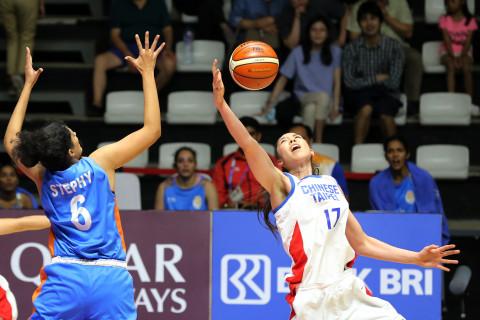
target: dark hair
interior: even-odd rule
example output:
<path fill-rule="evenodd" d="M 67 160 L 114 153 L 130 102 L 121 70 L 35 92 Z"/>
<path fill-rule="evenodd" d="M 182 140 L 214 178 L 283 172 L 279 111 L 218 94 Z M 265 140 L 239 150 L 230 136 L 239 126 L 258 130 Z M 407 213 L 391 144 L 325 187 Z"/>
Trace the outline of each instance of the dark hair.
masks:
<path fill-rule="evenodd" d="M 245 127 L 249 126 L 253 128 L 257 132 L 261 132 L 260 125 L 258 121 L 255 118 L 247 116 L 244 116 L 239 119 L 240 121 L 244 126 Z"/>
<path fill-rule="evenodd" d="M 14 148 L 13 153 L 15 159 L 19 159 L 23 165 L 30 168 L 35 166 L 40 162 L 48 171 L 61 171 L 66 169 L 73 164 L 73 160 L 68 153 L 69 149 L 73 147 L 71 138 L 71 134 L 67 127 L 63 121 L 53 121 L 46 124 L 37 130 L 31 131 L 23 130 L 17 134 L 19 142 Z"/>
<path fill-rule="evenodd" d="M 323 15 L 318 15 L 308 21 L 307 28 L 308 35 L 305 39 L 302 45 L 303 54 L 304 58 L 303 64 L 307 64 L 311 61 L 311 56 L 312 42 L 310 36 L 309 37 L 311 26 L 317 22 L 322 22 L 326 26 L 327 30 L 327 36 L 323 44 L 322 49 L 320 53 L 320 58 L 323 64 L 328 66 L 332 63 L 331 42 L 330 32 L 331 30 L 331 24 L 330 19 Z"/>
<path fill-rule="evenodd" d="M 311 139 L 313 138 L 313 133 L 312 129 L 308 126 L 302 123 L 295 123 L 290 126 L 289 131 L 293 128 L 296 127 L 301 127 L 305 129 L 306 133 L 308 138 Z"/>
<path fill-rule="evenodd" d="M 465 25 L 468 25 L 470 22 L 472 18 L 472 14 L 470 13 L 468 9 L 467 3 L 466 0 L 464 4 L 463 4 L 461 9 L 463 14 L 465 17 L 466 18 Z M 447 0 L 444 1 L 445 4 L 445 8 L 447 12 L 446 15 L 449 15 L 454 14 L 448 10 L 448 5 Z"/>
<path fill-rule="evenodd" d="M 174 157 L 174 163 L 173 167 L 176 168 L 176 164 L 179 154 L 183 151 L 188 151 L 192 153 L 195 162 L 196 164 L 196 151 L 189 147 L 181 147 L 175 152 Z"/>
<path fill-rule="evenodd" d="M 380 23 L 382 23 L 384 19 L 383 14 L 380 8 L 376 3 L 376 2 L 370 0 L 365 2 L 359 7 L 357 14 L 357 21 L 359 25 L 361 23 L 360 22 L 365 15 L 369 14 L 373 16 L 378 17 L 380 21 Z"/>
<path fill-rule="evenodd" d="M 384 151 L 387 152 L 387 149 L 390 142 L 395 141 L 399 141 L 404 147 L 406 152 L 409 153 L 410 153 L 409 147 L 407 141 L 403 137 L 398 135 L 394 135 L 394 136 L 389 137 L 383 142 Z"/>

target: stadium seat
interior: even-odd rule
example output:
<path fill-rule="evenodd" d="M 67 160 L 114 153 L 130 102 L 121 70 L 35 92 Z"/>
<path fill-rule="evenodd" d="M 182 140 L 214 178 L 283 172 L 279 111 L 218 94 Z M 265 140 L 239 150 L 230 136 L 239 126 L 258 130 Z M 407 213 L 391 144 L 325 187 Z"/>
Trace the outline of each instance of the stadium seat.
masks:
<path fill-rule="evenodd" d="M 462 125 L 466 126 L 471 124 L 471 99 L 468 94 L 460 93 L 450 93 L 441 92 L 437 93 L 425 93 L 420 96 L 420 124 L 425 125 Z"/>
<path fill-rule="evenodd" d="M 144 124 L 144 96 L 142 91 L 118 91 L 114 92 L 109 92 L 106 96 L 106 110 L 104 116 L 105 122 L 109 124 L 119 123 L 140 124 Z"/>
<path fill-rule="evenodd" d="M 394 119 L 396 125 L 404 125 L 406 124 L 407 114 L 407 99 L 406 95 L 402 93 L 400 97 L 400 102 L 401 100 L 402 105 L 399 109 Z"/>
<path fill-rule="evenodd" d="M 214 104 L 212 92 L 206 91 L 178 91 L 169 93 L 168 98 L 168 107 L 166 115 L 166 122 L 173 124 L 212 124 L 216 123 L 217 109 Z"/>
<path fill-rule="evenodd" d="M 177 41 L 175 50 L 177 59 L 177 72 L 211 72 L 213 60 L 217 58 L 217 68 L 221 69 L 224 60 L 225 52 L 225 45 L 223 42 L 214 40 L 193 40 L 193 64 L 187 65 L 183 63 L 184 41 Z"/>
<path fill-rule="evenodd" d="M 116 172 L 115 175 L 115 193 L 117 197 L 117 205 L 120 210 L 142 210 L 141 199 L 141 191 L 140 180 L 138 176 L 132 173 Z"/>
<path fill-rule="evenodd" d="M 428 41 L 423 43 L 422 48 L 422 58 L 424 70 L 425 73 L 446 73 L 446 67 L 440 63 L 440 51 L 441 41 Z"/>
<path fill-rule="evenodd" d="M 251 116 L 260 113 L 266 105 L 271 92 L 267 91 L 242 91 L 240 92 L 235 92 L 230 95 L 230 102 L 229 104 L 232 110 L 239 118 L 245 116 Z M 277 123 L 275 119 L 269 120 L 264 117 L 256 117 L 260 124 L 275 124 Z M 278 97 L 275 103 L 277 103 L 289 97 L 290 93 L 284 90 Z M 294 122 L 301 122 L 301 117 L 297 116 L 294 118 Z"/>
<path fill-rule="evenodd" d="M 371 144 L 364 144 L 354 145 L 352 149 L 351 171 L 357 173 L 374 173 L 386 169 L 389 165 L 385 158 L 385 155 L 382 143 L 373 143 Z"/>
<path fill-rule="evenodd" d="M 420 167 L 426 170 L 431 174 L 433 178 L 444 179 L 467 179 L 469 174 L 469 151 L 468 147 L 460 145 L 450 145 L 439 144 L 435 145 L 427 145 L 419 146 L 416 151 L 416 164 Z"/>
<path fill-rule="evenodd" d="M 128 167 L 132 167 L 143 168 L 147 166 L 148 165 L 149 157 L 149 149 L 147 149 L 138 156 L 123 166 Z M 102 142 L 98 144 L 97 149 L 116 142 L 112 141 L 108 141 L 110 142 Z"/>
<path fill-rule="evenodd" d="M 424 0 L 425 6 L 425 22 L 428 24 L 438 24 L 440 16 L 444 15 L 446 13 L 445 4 L 445 0 Z M 473 14 L 475 11 L 475 0 L 466 0 L 469 11 Z"/>
<path fill-rule="evenodd" d="M 327 156 L 337 161 L 338 163 L 339 159 L 339 148 L 338 146 L 334 144 L 320 143 L 313 143 L 311 147 L 314 151 L 316 153 Z"/>
<path fill-rule="evenodd" d="M 238 148 L 238 144 L 236 143 L 227 143 L 229 144 L 225 144 L 223 148 L 223 156 L 224 156 L 233 152 L 237 150 Z M 260 145 L 265 151 L 271 155 L 275 156 L 276 154 L 275 146 L 271 144 L 265 143 L 260 143 Z"/>
<path fill-rule="evenodd" d="M 209 170 L 211 166 L 211 149 L 210 145 L 206 143 L 188 142 L 171 142 L 161 144 L 159 150 L 159 155 L 158 168 L 173 168 L 174 162 L 174 155 L 176 151 L 182 147 L 188 147 L 196 151 L 197 168 L 201 170 Z"/>

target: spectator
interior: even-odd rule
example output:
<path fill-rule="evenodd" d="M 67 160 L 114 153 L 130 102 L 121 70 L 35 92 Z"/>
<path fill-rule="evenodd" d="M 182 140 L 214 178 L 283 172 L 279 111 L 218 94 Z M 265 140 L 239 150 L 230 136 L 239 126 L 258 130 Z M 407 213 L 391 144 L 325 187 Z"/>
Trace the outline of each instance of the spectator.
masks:
<path fill-rule="evenodd" d="M 343 51 L 342 66 L 346 90 L 344 97 L 346 101 L 346 106 L 356 113 L 354 129 L 354 144 L 360 144 L 364 142 L 369 130 L 372 113 L 379 114 L 384 136 L 388 137 L 397 133 L 394 118 L 401 104 L 399 100 L 399 86 L 402 74 L 404 59 L 403 50 L 399 42 L 387 36 L 380 34 L 380 26 L 383 20 L 383 13 L 375 2 L 367 1 L 360 6 L 357 15 L 357 19 L 362 31 L 361 36 L 349 43 Z"/>
<path fill-rule="evenodd" d="M 413 18 L 408 4 L 406 0 L 374 0 L 382 11 L 383 21 L 380 31 L 382 34 L 390 37 L 398 41 L 402 45 L 405 59 L 405 67 L 403 81 L 403 92 L 406 94 L 409 105 L 408 110 L 413 114 L 418 112 L 419 101 L 421 90 L 423 71 L 422 55 L 415 49 L 410 47 L 406 41 L 412 37 L 413 33 Z M 359 7 L 366 1 L 372 0 L 361 0 L 355 4 L 347 24 L 347 29 L 350 33 L 350 39 L 353 40 L 360 36 L 361 28 L 356 18 Z"/>
<path fill-rule="evenodd" d="M 418 167 L 408 160 L 410 156 L 407 142 L 402 137 L 394 136 L 387 139 L 384 143 L 385 157 L 389 164 L 389 168 L 375 175 L 370 182 L 369 190 L 370 194 L 370 202 L 373 210 L 378 210 L 404 212 L 435 213 L 442 213 L 442 245 L 449 244 L 450 236 L 446 218 L 443 208 L 442 202 L 438 188 L 432 176 L 425 170 Z"/>
<path fill-rule="evenodd" d="M 15 168 L 12 164 L 5 164 L 0 167 L 0 209 L 38 209 L 38 206 L 34 196 L 30 192 L 23 188 L 19 187 L 19 178 Z"/>
<path fill-rule="evenodd" d="M 175 71 L 176 65 L 176 57 L 172 50 L 174 42 L 173 39 L 173 30 L 171 25 L 168 11 L 164 1 L 150 0 L 117 0 L 112 2 L 110 16 L 111 25 L 110 34 L 110 38 L 114 48 L 95 57 L 95 61 L 93 75 L 93 101 L 87 112 L 91 116 L 99 116 L 103 114 L 105 109 L 103 104 L 103 100 L 107 82 L 107 71 L 111 69 L 124 66 L 128 66 L 128 70 L 133 73 L 138 73 L 137 69 L 132 65 L 127 63 L 124 57 L 129 56 L 133 57 L 138 56 L 138 48 L 136 43 L 131 39 L 135 39 L 135 33 L 140 35 L 148 31 L 153 35 L 160 34 L 160 44 L 165 41 L 165 46 L 157 62 L 157 74 L 155 78 L 158 92 L 167 84 Z"/>
<path fill-rule="evenodd" d="M 349 200 L 349 191 L 347 185 L 347 181 L 343 170 L 339 162 L 327 156 L 317 153 L 315 153 L 312 159 L 312 163 L 314 167 L 318 170 L 318 175 L 327 175 L 331 176 L 336 179 L 344 194 L 348 202 Z M 287 132 L 295 133 L 301 136 L 309 145 L 311 147 L 313 143 L 313 134 L 310 128 L 303 124 L 299 123 L 293 125 Z"/>
<path fill-rule="evenodd" d="M 294 79 L 294 93 L 301 105 L 303 122 L 315 132 L 315 142 L 322 143 L 323 132 L 327 117 L 333 120 L 339 115 L 339 111 L 341 80 L 341 50 L 338 46 L 331 44 L 329 19 L 324 16 L 318 16 L 311 19 L 307 26 L 309 36 L 302 46 L 296 47 L 290 54 L 280 70 L 281 75 L 276 83 L 264 111 L 258 116 L 264 116 L 269 113 L 279 95 L 284 89 L 288 79 Z M 293 117 L 289 114 L 286 121 L 284 116 L 279 114 L 277 118 L 280 123 L 291 121 Z M 284 112 L 279 107 L 278 112 Z"/>
<path fill-rule="evenodd" d="M 7 74 L 8 94 L 12 97 L 19 97 L 24 83 L 24 63 L 26 55 L 25 47 L 34 48 L 34 40 L 36 29 L 37 20 L 43 18 L 45 14 L 44 0 L 0 0 L 0 19 L 3 23 L 7 39 Z"/>
<path fill-rule="evenodd" d="M 335 0 L 290 0 L 290 5 L 286 6 L 278 20 L 282 22 L 279 26 L 280 36 L 284 45 L 290 50 L 292 50 L 307 39 L 309 35 L 307 25 L 311 19 L 321 14 L 327 16 L 332 22 L 331 24 L 330 37 L 335 44 L 342 46 L 345 44 L 346 36 L 345 24 L 342 25 L 341 21 L 345 14 L 345 9 L 339 1 Z"/>
<path fill-rule="evenodd" d="M 238 150 L 223 157 L 217 161 L 213 175 L 213 182 L 217 188 L 219 196 L 220 208 L 232 208 L 251 209 L 261 198 L 263 189 L 254 176 L 247 163 L 243 150 L 239 147 Z M 253 138 L 259 143 L 262 135 L 260 125 L 257 120 L 251 117 L 242 117 L 240 120 Z M 276 160 L 274 156 L 269 155 L 272 162 L 276 165 Z"/>
<path fill-rule="evenodd" d="M 279 15 L 287 4 L 287 0 L 234 0 L 232 6 L 229 19 L 230 26 L 235 30 L 239 31 L 237 40 L 241 41 L 248 40 L 260 40 L 266 42 L 276 49 L 280 43 L 278 33 L 278 27 L 274 17 Z"/>
<path fill-rule="evenodd" d="M 444 40 L 440 48 L 441 62 L 446 66 L 447 72 L 446 76 L 447 80 L 447 88 L 448 92 L 455 92 L 455 69 L 462 69 L 464 77 L 464 85 L 466 93 L 473 97 L 472 71 L 471 67 L 473 62 L 472 55 L 472 48 L 471 44 L 474 31 L 478 29 L 475 19 L 469 11 L 465 0 L 452 0 L 445 1 L 447 14 L 440 17 L 439 26 L 442 31 Z"/>
<path fill-rule="evenodd" d="M 205 176 L 196 174 L 197 165 L 196 158 L 196 153 L 193 149 L 186 147 L 182 147 L 176 151 L 174 156 L 175 160 L 174 167 L 178 173 L 168 178 L 160 184 L 157 190 L 155 202 L 155 210 L 213 210 L 218 209 L 218 194 L 214 184 L 208 180 Z"/>

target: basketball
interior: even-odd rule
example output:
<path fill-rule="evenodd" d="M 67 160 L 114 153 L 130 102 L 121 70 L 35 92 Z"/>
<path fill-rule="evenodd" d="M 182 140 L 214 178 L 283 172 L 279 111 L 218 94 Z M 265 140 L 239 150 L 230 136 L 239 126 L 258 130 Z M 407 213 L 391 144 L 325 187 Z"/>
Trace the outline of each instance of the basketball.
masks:
<path fill-rule="evenodd" d="M 264 88 L 271 84 L 277 75 L 279 67 L 279 63 L 277 55 L 273 48 L 269 45 L 260 41 L 247 41 L 238 46 L 231 55 L 229 63 L 230 74 L 235 82 L 241 87 L 248 90 L 259 90 Z"/>

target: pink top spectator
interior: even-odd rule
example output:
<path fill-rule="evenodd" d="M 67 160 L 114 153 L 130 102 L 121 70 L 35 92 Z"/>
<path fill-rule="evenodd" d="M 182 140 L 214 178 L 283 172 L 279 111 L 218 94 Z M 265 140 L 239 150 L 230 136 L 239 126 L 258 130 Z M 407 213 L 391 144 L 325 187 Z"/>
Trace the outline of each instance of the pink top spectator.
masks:
<path fill-rule="evenodd" d="M 439 28 L 447 31 L 451 40 L 452 49 L 454 53 L 461 53 L 464 45 L 467 39 L 467 37 L 470 31 L 478 30 L 478 27 L 474 17 L 473 16 L 467 26 L 466 24 L 465 26 L 466 18 L 465 18 L 458 22 L 453 21 L 452 17 L 448 15 L 444 15 L 440 17 L 439 24 Z M 444 43 L 443 42 L 440 48 L 440 53 L 448 52 Z M 472 47 L 470 47 L 468 52 L 471 56 L 472 52 Z"/>

